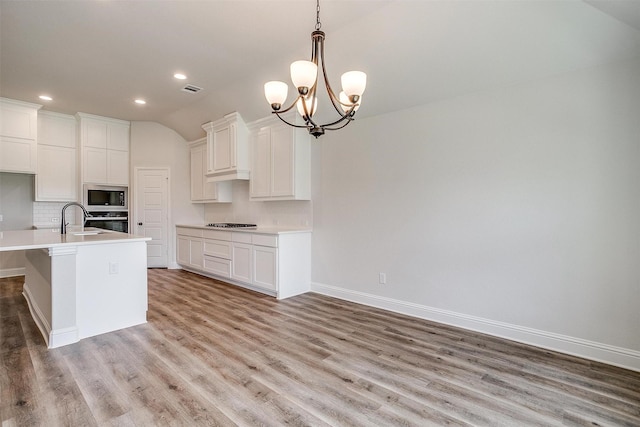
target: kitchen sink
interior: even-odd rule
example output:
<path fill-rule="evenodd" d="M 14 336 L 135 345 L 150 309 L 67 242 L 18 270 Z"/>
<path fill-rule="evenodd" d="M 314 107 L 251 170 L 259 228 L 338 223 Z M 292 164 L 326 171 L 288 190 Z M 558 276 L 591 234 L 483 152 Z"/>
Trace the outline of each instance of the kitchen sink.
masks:
<path fill-rule="evenodd" d="M 79 232 L 73 232 L 72 234 L 76 236 L 84 236 L 101 234 L 104 232 L 102 231 L 83 231 Z"/>
<path fill-rule="evenodd" d="M 85 229 L 72 232 L 68 233 L 76 236 L 87 236 L 108 233 L 109 231 L 97 228 L 85 228 Z"/>

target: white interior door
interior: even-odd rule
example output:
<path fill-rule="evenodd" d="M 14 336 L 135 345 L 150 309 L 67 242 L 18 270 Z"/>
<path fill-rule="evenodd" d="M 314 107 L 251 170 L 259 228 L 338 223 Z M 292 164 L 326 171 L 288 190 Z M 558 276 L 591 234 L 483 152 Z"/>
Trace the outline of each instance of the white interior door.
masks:
<path fill-rule="evenodd" d="M 168 169 L 136 169 L 135 201 L 135 220 L 131 233 L 153 238 L 147 242 L 147 255 L 148 267 L 168 267 L 168 203 L 169 173 Z"/>

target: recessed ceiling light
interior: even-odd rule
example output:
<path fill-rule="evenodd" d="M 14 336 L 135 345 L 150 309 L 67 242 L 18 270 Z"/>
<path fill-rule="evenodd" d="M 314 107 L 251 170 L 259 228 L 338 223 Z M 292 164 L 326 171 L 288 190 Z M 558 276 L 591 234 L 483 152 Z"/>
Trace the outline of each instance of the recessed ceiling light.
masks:
<path fill-rule="evenodd" d="M 174 78 L 181 80 L 184 80 L 188 77 L 185 75 L 180 73 L 176 73 L 175 75 L 174 73 Z"/>
<path fill-rule="evenodd" d="M 136 99 L 134 102 L 137 104 L 142 105 L 146 104 L 146 101 L 142 99 Z"/>
<path fill-rule="evenodd" d="M 48 101 L 52 101 L 53 98 L 47 95 L 41 95 L 38 97 L 42 100 Z"/>

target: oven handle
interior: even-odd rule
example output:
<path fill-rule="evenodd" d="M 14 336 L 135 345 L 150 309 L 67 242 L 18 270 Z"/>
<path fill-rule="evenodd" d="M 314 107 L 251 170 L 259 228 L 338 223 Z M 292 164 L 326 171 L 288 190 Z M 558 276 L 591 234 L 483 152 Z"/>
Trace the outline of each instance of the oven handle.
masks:
<path fill-rule="evenodd" d="M 129 219 L 126 217 L 97 217 L 93 216 L 95 217 L 90 217 L 86 219 L 86 222 L 95 221 L 126 221 Z"/>

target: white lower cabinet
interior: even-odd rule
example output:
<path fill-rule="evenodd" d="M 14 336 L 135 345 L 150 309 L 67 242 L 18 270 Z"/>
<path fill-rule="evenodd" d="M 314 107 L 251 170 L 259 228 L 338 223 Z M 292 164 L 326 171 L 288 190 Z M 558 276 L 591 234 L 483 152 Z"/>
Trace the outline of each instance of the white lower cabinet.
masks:
<path fill-rule="evenodd" d="M 210 256 L 204 254 L 204 271 L 226 278 L 229 278 L 231 273 L 231 261 Z"/>
<path fill-rule="evenodd" d="M 232 248 L 232 256 L 233 260 L 231 278 L 245 283 L 252 284 L 252 277 L 253 275 L 251 270 L 252 264 L 251 260 L 252 256 L 252 245 L 243 243 L 235 243 L 234 241 Z"/>
<path fill-rule="evenodd" d="M 280 299 L 304 293 L 310 291 L 310 266 L 311 236 L 310 232 L 303 232 L 276 234 L 267 234 L 256 232 L 236 232 L 185 227 L 177 226 L 177 262 L 187 269 L 218 279 L 225 279 L 231 283 L 273 295 Z M 193 246 L 201 246 L 200 251 Z M 197 264 L 201 258 L 202 266 Z M 202 254 L 199 258 L 193 254 Z"/>
<path fill-rule="evenodd" d="M 203 270 L 208 273 L 223 277 L 227 279 L 231 277 L 231 266 L 232 252 L 231 233 L 226 231 L 212 230 L 204 230 L 204 240 L 203 244 L 204 262 Z"/>
<path fill-rule="evenodd" d="M 191 229 L 179 229 L 177 239 L 177 262 L 186 267 L 199 270 L 203 269 L 204 263 L 203 230 Z"/>
<path fill-rule="evenodd" d="M 254 275 L 253 282 L 255 286 L 274 291 L 277 291 L 277 279 L 278 255 L 277 248 L 273 247 L 257 246 L 253 246 L 252 253 L 253 267 Z"/>

